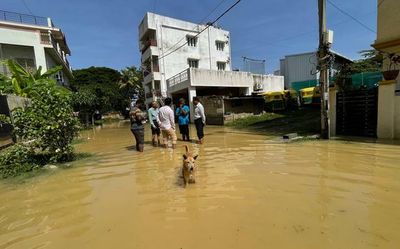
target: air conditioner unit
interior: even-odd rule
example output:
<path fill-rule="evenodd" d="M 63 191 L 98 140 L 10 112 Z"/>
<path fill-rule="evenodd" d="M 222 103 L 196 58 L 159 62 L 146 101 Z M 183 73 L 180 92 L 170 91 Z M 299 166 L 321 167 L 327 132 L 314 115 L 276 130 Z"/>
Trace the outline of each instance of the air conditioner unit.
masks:
<path fill-rule="evenodd" d="M 263 84 L 257 83 L 254 85 L 254 91 L 258 91 L 263 90 Z"/>

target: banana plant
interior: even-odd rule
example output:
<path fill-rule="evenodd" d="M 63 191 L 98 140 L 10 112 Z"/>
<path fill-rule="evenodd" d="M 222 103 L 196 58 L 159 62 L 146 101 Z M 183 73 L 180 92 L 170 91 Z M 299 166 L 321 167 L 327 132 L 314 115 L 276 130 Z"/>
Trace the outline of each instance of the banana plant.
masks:
<path fill-rule="evenodd" d="M 50 69 L 44 73 L 42 73 L 42 68 L 40 65 L 34 73 L 32 73 L 13 60 L 9 59 L 1 63 L 6 64 L 11 74 L 12 75 L 9 77 L 0 73 L 0 91 L 7 93 L 12 93 L 24 97 L 29 97 L 36 87 L 46 82 L 51 82 L 49 81 L 43 81 L 49 79 L 62 69 L 61 65 Z"/>

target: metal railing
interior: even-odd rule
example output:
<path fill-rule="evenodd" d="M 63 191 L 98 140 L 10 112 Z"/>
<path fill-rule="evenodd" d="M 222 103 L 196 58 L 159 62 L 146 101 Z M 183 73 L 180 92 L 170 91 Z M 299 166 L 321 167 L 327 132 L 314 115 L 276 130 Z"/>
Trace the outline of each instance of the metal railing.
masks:
<path fill-rule="evenodd" d="M 185 69 L 185 70 L 179 73 L 167 80 L 167 84 L 168 88 L 179 84 L 189 79 L 189 72 L 188 74 L 189 69 Z"/>
<path fill-rule="evenodd" d="M 68 60 L 65 54 L 61 49 L 59 44 L 56 40 L 51 34 L 52 33 L 45 32 L 41 32 L 40 35 L 41 42 L 42 44 L 51 45 L 60 58 L 65 64 L 68 69 L 71 70 L 71 68 Z"/>
<path fill-rule="evenodd" d="M 30 15 L 26 14 L 22 14 L 14 12 L 0 10 L 0 21 L 4 21 L 18 23 L 28 24 L 33 25 L 44 26 L 48 27 L 49 26 L 48 22 L 48 18 L 44 17 Z"/>

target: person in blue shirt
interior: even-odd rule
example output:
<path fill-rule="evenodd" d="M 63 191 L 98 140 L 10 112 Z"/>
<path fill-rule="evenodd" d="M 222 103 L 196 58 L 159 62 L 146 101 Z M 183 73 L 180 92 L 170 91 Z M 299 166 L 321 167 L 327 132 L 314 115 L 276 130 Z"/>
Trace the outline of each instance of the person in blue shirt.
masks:
<path fill-rule="evenodd" d="M 183 141 L 190 141 L 189 134 L 189 124 L 190 110 L 189 106 L 185 104 L 185 99 L 181 98 L 179 101 L 178 107 L 176 110 L 176 116 L 178 116 L 178 119 L 179 129 L 182 136 Z"/>

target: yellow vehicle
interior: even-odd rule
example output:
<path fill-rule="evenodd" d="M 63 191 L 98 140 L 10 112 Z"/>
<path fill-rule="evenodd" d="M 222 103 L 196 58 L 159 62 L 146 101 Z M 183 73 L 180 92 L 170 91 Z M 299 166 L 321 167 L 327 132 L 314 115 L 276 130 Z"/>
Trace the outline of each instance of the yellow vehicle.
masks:
<path fill-rule="evenodd" d="M 273 111 L 278 111 L 285 110 L 286 108 L 285 100 L 284 95 L 285 95 L 283 91 L 277 91 L 273 92 L 267 92 L 260 95 L 264 96 L 265 101 L 265 105 L 266 109 Z"/>
<path fill-rule="evenodd" d="M 300 93 L 300 101 L 302 105 L 310 105 L 314 104 L 316 105 L 320 104 L 320 99 L 321 97 L 319 87 L 307 87 L 309 88 L 304 88 L 299 91 Z"/>
<path fill-rule="evenodd" d="M 286 108 L 290 109 L 291 108 L 298 108 L 300 105 L 298 92 L 297 91 L 293 89 L 288 89 L 290 90 L 284 90 L 284 96 Z"/>

